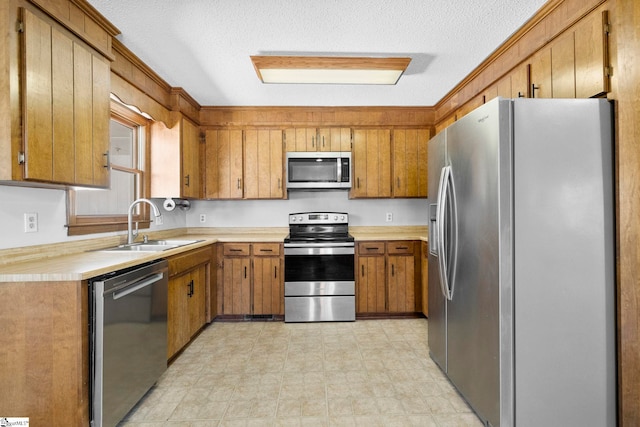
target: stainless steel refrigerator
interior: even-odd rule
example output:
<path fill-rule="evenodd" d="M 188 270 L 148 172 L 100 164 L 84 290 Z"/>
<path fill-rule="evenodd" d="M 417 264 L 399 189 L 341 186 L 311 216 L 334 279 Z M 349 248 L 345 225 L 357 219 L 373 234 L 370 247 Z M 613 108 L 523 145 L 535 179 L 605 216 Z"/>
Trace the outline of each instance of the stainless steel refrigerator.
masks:
<path fill-rule="evenodd" d="M 431 355 L 486 426 L 614 426 L 616 422 L 614 208 L 612 109 L 607 100 L 585 99 L 509 99 L 496 98 L 449 126 L 429 141 L 429 299 L 428 340 Z"/>

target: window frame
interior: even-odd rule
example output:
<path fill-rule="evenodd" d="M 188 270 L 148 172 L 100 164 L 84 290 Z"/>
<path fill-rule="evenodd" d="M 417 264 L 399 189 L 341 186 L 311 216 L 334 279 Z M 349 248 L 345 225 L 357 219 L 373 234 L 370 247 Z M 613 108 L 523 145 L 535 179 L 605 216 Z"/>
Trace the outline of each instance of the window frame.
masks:
<path fill-rule="evenodd" d="M 77 215 L 76 210 L 76 190 L 70 188 L 67 192 L 67 200 L 68 232 L 69 236 L 120 231 L 128 230 L 127 214 L 109 215 Z M 120 103 L 112 99 L 110 105 L 110 120 L 114 120 L 124 125 L 139 128 L 144 128 L 144 157 L 139 180 L 139 193 L 136 198 L 142 197 L 148 198 L 150 194 L 150 140 L 151 120 Z M 138 204 L 138 211 L 134 213 L 133 220 L 138 223 L 138 229 L 146 229 L 150 227 L 150 207 L 146 204 Z M 116 166 L 115 168 L 127 171 L 132 169 Z M 141 142 L 138 140 L 137 147 L 139 152 Z M 115 167 L 110 164 L 110 171 Z"/>

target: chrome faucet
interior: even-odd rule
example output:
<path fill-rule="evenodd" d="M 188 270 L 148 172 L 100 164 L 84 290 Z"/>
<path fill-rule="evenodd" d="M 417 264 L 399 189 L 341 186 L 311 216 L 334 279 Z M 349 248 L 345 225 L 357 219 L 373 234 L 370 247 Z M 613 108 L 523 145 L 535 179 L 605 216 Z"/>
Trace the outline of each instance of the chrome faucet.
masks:
<path fill-rule="evenodd" d="M 132 228 L 132 222 L 133 210 L 136 205 L 142 202 L 148 203 L 152 207 L 155 217 L 160 217 L 160 212 L 155 204 L 151 201 L 145 198 L 141 198 L 136 200 L 129 206 L 128 213 L 128 219 L 127 221 L 128 227 L 127 244 L 132 244 L 137 236 L 138 234 L 138 224 L 136 221 L 136 229 L 135 232 Z"/>

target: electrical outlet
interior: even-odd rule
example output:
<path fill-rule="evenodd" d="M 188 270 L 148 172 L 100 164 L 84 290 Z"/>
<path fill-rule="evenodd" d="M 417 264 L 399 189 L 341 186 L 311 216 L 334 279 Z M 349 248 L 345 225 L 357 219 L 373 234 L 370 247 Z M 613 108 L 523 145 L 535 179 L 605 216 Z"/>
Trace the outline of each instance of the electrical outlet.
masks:
<path fill-rule="evenodd" d="M 38 231 L 38 220 L 37 213 L 25 213 L 24 216 L 24 231 L 25 233 L 36 232 Z"/>
<path fill-rule="evenodd" d="M 386 214 L 386 222 L 392 222 L 393 220 L 393 214 L 389 212 L 387 213 Z"/>
<path fill-rule="evenodd" d="M 155 221 L 156 225 L 163 225 L 163 215 L 162 215 L 155 217 Z"/>
<path fill-rule="evenodd" d="M 200 223 L 205 223 L 206 221 L 206 214 L 200 214 L 199 221 L 200 219 Z"/>

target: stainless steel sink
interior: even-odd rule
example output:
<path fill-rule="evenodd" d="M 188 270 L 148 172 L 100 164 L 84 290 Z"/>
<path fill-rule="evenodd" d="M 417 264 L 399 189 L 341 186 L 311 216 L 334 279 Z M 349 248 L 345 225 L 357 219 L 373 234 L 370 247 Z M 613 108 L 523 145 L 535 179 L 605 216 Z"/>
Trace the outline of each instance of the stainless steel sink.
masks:
<path fill-rule="evenodd" d="M 159 252 L 195 243 L 202 240 L 177 240 L 167 239 L 165 240 L 150 240 L 146 242 L 142 242 L 129 244 L 125 244 L 109 248 L 101 249 L 98 251 L 119 252 Z"/>

